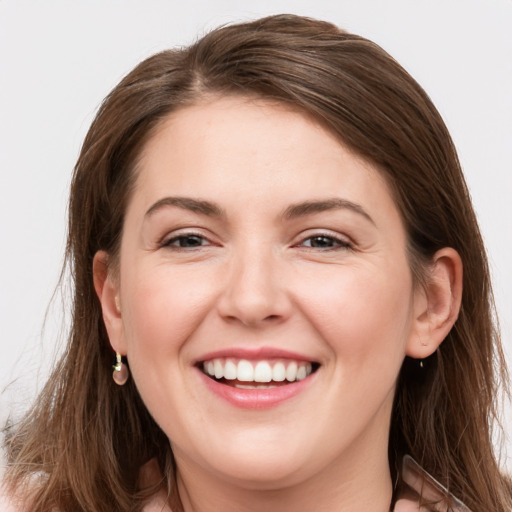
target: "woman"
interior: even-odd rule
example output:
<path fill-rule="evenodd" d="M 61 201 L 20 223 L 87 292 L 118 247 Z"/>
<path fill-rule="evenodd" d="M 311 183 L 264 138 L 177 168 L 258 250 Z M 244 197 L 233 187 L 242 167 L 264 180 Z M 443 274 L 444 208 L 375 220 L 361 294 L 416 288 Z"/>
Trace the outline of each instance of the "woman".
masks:
<path fill-rule="evenodd" d="M 456 153 L 444 123 L 421 87 L 377 45 L 323 22 L 291 16 L 276 16 L 214 30 L 189 48 L 164 52 L 142 62 L 107 97 L 89 131 L 77 163 L 71 190 L 68 253 L 76 290 L 69 348 L 30 414 L 6 438 L 10 458 L 5 489 L 30 511 L 266 510 L 379 511 L 435 510 L 510 511 L 511 485 L 500 473 L 492 449 L 490 433 L 497 387 L 506 372 L 494 322 L 492 296 L 485 253 Z"/>

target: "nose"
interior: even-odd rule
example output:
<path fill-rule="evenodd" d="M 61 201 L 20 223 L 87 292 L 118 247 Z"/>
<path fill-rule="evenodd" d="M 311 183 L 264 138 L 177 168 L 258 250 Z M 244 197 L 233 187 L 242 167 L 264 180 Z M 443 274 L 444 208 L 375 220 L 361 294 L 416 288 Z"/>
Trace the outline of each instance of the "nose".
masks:
<path fill-rule="evenodd" d="M 290 316 L 292 309 L 292 303 L 286 288 L 286 283 L 278 257 L 268 247 L 262 250 L 261 246 L 237 250 L 230 260 L 224 283 L 223 290 L 218 302 L 218 311 L 225 320 L 232 322 L 238 322 L 249 327 L 259 327 L 282 322 Z"/>

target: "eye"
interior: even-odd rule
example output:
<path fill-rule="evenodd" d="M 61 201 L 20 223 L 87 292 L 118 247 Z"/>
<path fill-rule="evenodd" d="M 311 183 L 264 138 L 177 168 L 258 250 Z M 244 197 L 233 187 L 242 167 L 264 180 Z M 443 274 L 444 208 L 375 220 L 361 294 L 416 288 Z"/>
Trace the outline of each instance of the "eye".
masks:
<path fill-rule="evenodd" d="M 333 250 L 340 249 L 350 249 L 351 245 L 346 241 L 336 237 L 322 234 L 309 237 L 303 240 L 299 245 L 300 246 L 315 249 Z"/>
<path fill-rule="evenodd" d="M 177 236 L 173 237 L 162 244 L 163 247 L 167 247 L 181 249 L 192 249 L 197 248 L 203 246 L 210 245 L 209 241 L 205 238 L 199 235 L 195 234 L 184 234 Z"/>

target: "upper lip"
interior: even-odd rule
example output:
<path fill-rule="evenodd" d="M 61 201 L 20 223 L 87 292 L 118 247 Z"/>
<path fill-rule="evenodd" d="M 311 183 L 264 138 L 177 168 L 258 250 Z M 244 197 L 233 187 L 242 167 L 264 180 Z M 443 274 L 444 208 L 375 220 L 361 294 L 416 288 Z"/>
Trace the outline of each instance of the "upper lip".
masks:
<path fill-rule="evenodd" d="M 316 360 L 306 355 L 291 351 L 272 347 L 256 347 L 252 348 L 246 347 L 233 347 L 218 350 L 206 353 L 195 360 L 194 364 L 196 364 L 218 358 L 229 358 L 251 360 L 286 359 L 315 363 Z"/>

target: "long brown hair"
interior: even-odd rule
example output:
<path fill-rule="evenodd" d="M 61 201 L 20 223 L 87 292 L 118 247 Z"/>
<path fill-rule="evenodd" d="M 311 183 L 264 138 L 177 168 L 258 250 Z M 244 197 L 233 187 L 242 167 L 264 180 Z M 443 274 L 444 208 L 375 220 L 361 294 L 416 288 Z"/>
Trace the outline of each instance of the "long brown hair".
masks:
<path fill-rule="evenodd" d="M 324 22 L 284 14 L 216 29 L 188 48 L 165 51 L 145 60 L 123 79 L 104 101 L 87 135 L 74 171 L 70 200 L 67 260 L 75 283 L 72 326 L 67 350 L 29 414 L 6 436 L 9 460 L 7 483 L 12 491 L 24 484 L 31 489 L 31 511 L 63 510 L 104 512 L 140 510 L 146 496 L 137 479 L 142 464 L 156 456 L 177 511 L 180 503 L 173 485 L 175 470 L 169 441 L 147 412 L 132 380 L 121 389 L 111 379 L 112 354 L 92 280 L 92 261 L 97 250 L 105 250 L 115 259 L 122 234 L 124 214 L 136 176 L 137 160 L 146 141 L 161 121 L 173 111 L 199 101 L 210 95 L 254 95 L 288 104 L 318 120 L 350 148 L 378 167 L 390 185 L 407 230 L 411 267 L 417 280 L 421 280 L 426 263 L 439 248 L 451 247 L 459 251 L 464 267 L 464 289 L 459 319 L 437 352 L 425 361 L 423 368 L 407 357 L 399 374 L 390 432 L 389 457 L 392 473 L 399 476 L 401 455 L 408 453 L 476 512 L 510 512 L 512 503 L 510 483 L 500 474 L 491 439 L 498 385 L 507 377 L 496 324 L 488 266 L 482 240 L 453 143 L 440 116 L 424 91 L 407 72 L 376 44 Z"/>

